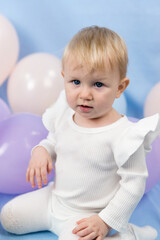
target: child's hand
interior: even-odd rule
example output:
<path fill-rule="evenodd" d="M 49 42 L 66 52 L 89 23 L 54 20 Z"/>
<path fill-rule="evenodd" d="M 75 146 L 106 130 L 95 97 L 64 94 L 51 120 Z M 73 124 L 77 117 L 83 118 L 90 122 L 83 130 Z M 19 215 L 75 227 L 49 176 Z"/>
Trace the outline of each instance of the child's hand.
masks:
<path fill-rule="evenodd" d="M 27 170 L 26 175 L 27 182 L 31 182 L 32 187 L 35 187 L 35 176 L 36 176 L 38 187 L 41 188 L 42 186 L 42 179 L 45 186 L 47 183 L 47 171 L 49 174 L 52 170 L 53 169 L 52 160 L 49 154 L 45 148 L 41 146 L 38 146 L 33 150 L 31 159 L 30 160 L 29 165 Z"/>
<path fill-rule="evenodd" d="M 81 219 L 81 220 L 77 222 L 78 226 L 75 227 L 72 232 L 73 234 L 77 234 L 80 238 L 77 240 L 92 240 L 94 239 L 99 240 L 103 240 L 108 233 L 109 233 L 110 228 L 98 215 L 94 215 L 88 218 Z"/>

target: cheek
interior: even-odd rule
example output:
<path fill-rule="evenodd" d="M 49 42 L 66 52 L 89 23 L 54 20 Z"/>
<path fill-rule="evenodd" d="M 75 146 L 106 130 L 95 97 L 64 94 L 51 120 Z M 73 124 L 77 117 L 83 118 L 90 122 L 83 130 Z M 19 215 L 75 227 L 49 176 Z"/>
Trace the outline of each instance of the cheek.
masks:
<path fill-rule="evenodd" d="M 69 86 L 65 85 L 65 91 L 67 100 L 69 100 L 69 99 L 71 96 L 71 90 Z"/>
<path fill-rule="evenodd" d="M 66 91 L 66 95 L 67 101 L 70 107 L 74 107 L 73 106 L 75 102 L 75 99 L 73 95 L 69 90 L 67 93 Z"/>
<path fill-rule="evenodd" d="M 112 106 L 115 99 L 115 94 L 112 92 L 108 92 L 108 93 L 103 95 L 99 100 L 99 107 L 102 108 L 111 107 Z"/>
<path fill-rule="evenodd" d="M 114 89 L 111 91 L 110 92 L 108 95 L 108 99 L 110 99 L 110 101 L 114 101 L 115 97 L 116 99 L 117 93 L 117 89 Z"/>

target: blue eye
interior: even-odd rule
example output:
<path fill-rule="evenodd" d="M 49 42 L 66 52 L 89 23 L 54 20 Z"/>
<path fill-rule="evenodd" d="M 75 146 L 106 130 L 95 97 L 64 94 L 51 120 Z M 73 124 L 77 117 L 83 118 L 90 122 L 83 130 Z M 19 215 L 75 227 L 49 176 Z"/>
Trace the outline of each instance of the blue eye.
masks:
<path fill-rule="evenodd" d="M 99 88 L 101 88 L 103 85 L 104 84 L 100 82 L 96 82 L 94 85 Z"/>
<path fill-rule="evenodd" d="M 78 85 L 80 84 L 80 81 L 78 80 L 73 80 L 73 82 L 72 80 L 73 84 Z"/>

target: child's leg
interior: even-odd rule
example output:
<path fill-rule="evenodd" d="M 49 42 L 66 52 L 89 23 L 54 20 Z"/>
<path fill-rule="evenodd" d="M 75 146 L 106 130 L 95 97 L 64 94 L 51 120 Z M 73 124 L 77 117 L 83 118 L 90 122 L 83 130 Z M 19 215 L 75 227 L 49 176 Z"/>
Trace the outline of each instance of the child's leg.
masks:
<path fill-rule="evenodd" d="M 116 233 L 115 235 L 108 237 L 104 238 L 107 240 L 155 240 L 157 237 L 157 231 L 153 228 L 149 226 L 141 227 L 135 226 L 137 225 L 129 224 L 128 226 L 128 230 L 124 233 Z"/>
<path fill-rule="evenodd" d="M 85 217 L 89 217 L 85 215 L 86 216 L 82 216 L 74 217 L 67 221 L 66 222 L 63 226 L 63 229 L 62 229 L 58 239 L 61 240 L 77 240 L 81 237 L 78 237 L 78 235 L 73 234 L 72 231 L 74 228 L 75 226 L 76 228 L 76 222 L 81 219 Z"/>
<path fill-rule="evenodd" d="M 52 186 L 50 183 L 49 186 L 43 188 L 29 193 L 24 194 L 15 198 L 7 203 L 7 204 L 3 206 L 0 217 L 1 223 L 4 228 L 5 229 L 9 232 L 17 234 L 24 234 L 26 233 L 40 231 L 45 230 L 49 230 L 51 225 L 51 221 L 49 211 L 50 213 L 51 201 L 51 190 Z"/>
<path fill-rule="evenodd" d="M 72 233 L 73 228 L 76 226 L 76 221 L 80 219 L 78 218 L 72 218 L 72 219 L 67 221 L 63 226 L 63 229 L 59 235 L 59 238 L 57 239 L 62 240 L 78 240 L 79 238 L 78 236 Z"/>

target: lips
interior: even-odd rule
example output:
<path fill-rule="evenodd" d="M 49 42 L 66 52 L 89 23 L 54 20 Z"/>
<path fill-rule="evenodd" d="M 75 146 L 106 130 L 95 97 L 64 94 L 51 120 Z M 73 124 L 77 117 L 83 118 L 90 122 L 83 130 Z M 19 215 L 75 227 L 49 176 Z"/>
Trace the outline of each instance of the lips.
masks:
<path fill-rule="evenodd" d="M 83 112 L 90 112 L 90 111 L 93 107 L 86 105 L 79 105 L 80 110 Z"/>

